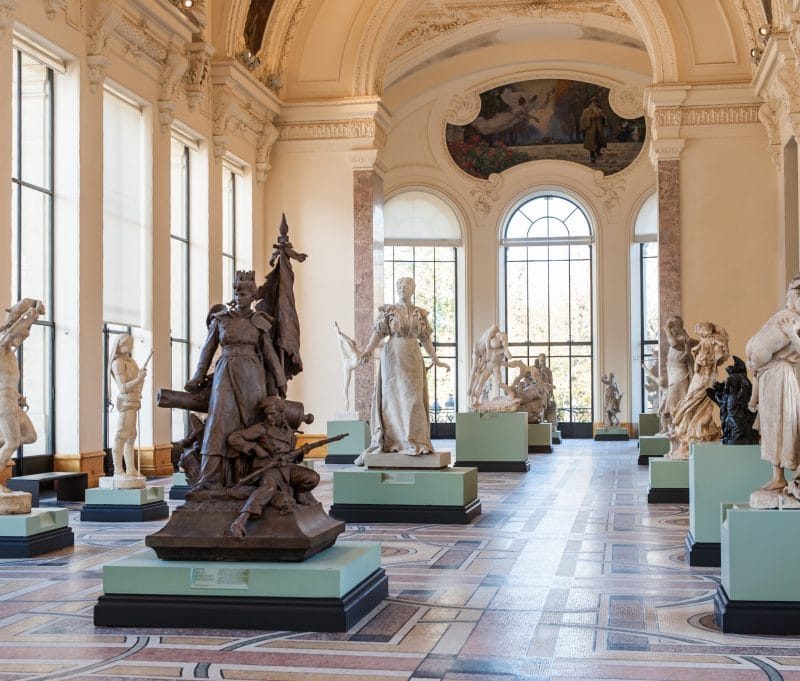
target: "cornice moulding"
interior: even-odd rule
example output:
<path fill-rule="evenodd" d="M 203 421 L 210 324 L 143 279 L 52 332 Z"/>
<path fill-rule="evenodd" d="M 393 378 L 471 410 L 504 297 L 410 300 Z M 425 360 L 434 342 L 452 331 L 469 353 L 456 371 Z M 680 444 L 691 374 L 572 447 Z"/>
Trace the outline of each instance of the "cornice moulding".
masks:
<path fill-rule="evenodd" d="M 260 108 L 278 115 L 282 108 L 281 102 L 276 95 L 267 89 L 252 77 L 250 73 L 237 61 L 233 59 L 227 59 L 212 60 L 210 70 L 210 79 L 213 86 L 224 85 L 245 102 L 251 103 Z"/>

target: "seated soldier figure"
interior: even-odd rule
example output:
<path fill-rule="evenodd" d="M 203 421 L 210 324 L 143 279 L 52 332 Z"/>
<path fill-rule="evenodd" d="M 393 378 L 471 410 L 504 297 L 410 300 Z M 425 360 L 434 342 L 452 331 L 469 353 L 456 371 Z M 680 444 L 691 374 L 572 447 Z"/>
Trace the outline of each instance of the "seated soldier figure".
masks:
<path fill-rule="evenodd" d="M 250 483 L 238 485 L 230 491 L 232 497 L 246 499 L 239 515 L 230 527 L 233 537 L 243 538 L 247 535 L 246 525 L 250 518 L 260 516 L 268 504 L 276 506 L 283 515 L 291 512 L 293 504 L 310 505 L 317 502 L 309 492 L 319 484 L 320 477 L 315 471 L 294 463 L 293 458 L 298 453 L 294 431 L 285 420 L 283 399 L 271 395 L 260 403 L 265 416 L 264 421 L 248 428 L 234 432 L 227 438 L 230 447 L 242 453 L 254 455 L 253 472 L 248 476 Z"/>

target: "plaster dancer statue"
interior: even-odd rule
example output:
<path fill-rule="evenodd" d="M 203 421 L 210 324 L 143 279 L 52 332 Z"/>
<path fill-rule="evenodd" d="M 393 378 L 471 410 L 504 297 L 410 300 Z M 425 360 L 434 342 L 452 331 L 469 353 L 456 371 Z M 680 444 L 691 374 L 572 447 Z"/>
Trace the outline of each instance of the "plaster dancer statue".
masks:
<path fill-rule="evenodd" d="M 714 403 L 708 396 L 706 390 L 715 384 L 719 367 L 729 358 L 728 336 L 725 330 L 710 322 L 700 322 L 695 327 L 695 333 L 699 334 L 699 342 L 690 350 L 694 359 L 693 374 L 686 396 L 678 405 L 672 416 L 672 424 L 670 434 L 670 450 L 666 457 L 676 460 L 684 460 L 689 458 L 689 445 L 693 443 L 719 441 L 721 436 L 721 430 L 714 419 Z"/>
<path fill-rule="evenodd" d="M 16 351 L 29 336 L 32 324 L 46 312 L 43 303 L 36 299 L 23 298 L 10 308 L 6 310 L 7 314 L 4 324 L 0 327 L 0 471 L 4 471 L 14 452 L 22 445 L 32 444 L 38 439 L 33 425 L 26 413 L 27 403 L 25 399 L 19 392 L 20 374 Z M 0 494 L 15 494 L 4 485 L 0 484 Z M 30 495 L 26 506 L 30 509 Z"/>
<path fill-rule="evenodd" d="M 786 486 L 783 468 L 795 471 L 800 465 L 800 386 L 796 372 L 800 359 L 800 273 L 792 281 L 787 290 L 785 308 L 775 313 L 747 343 L 745 352 L 747 364 L 755 377 L 749 410 L 758 412 L 755 426 L 761 433 L 761 457 L 772 464 L 772 478 L 760 488 L 764 491 L 782 492 Z"/>
<path fill-rule="evenodd" d="M 510 387 L 502 380 L 501 368 L 514 360 L 508 348 L 507 334 L 501 331 L 497 324 L 493 324 L 474 342 L 472 356 L 472 367 L 469 390 L 470 401 L 472 408 L 480 411 L 480 405 L 486 402 L 493 388 L 495 399 L 499 399 L 501 390 L 510 395 Z"/>
<path fill-rule="evenodd" d="M 540 353 L 534 361 L 534 366 L 538 371 L 543 386 L 546 390 L 548 395 L 544 413 L 544 421 L 549 422 L 554 430 L 557 428 L 557 407 L 554 395 L 553 373 L 547 364 L 547 357 L 546 353 Z"/>
<path fill-rule="evenodd" d="M 661 429 L 657 435 L 668 436 L 675 411 L 687 393 L 692 375 L 694 360 L 692 354 L 692 348 L 696 346 L 697 340 L 691 338 L 684 328 L 682 319 L 678 316 L 673 316 L 668 319 L 664 328 L 666 339 L 669 346 L 666 359 L 667 381 L 666 393 L 659 411 Z"/>
<path fill-rule="evenodd" d="M 344 397 L 346 413 L 350 413 L 350 403 L 349 390 L 353 372 L 359 364 L 361 353 L 358 349 L 355 341 L 351 338 L 342 332 L 337 322 L 334 322 L 336 330 L 340 352 L 342 356 L 342 362 L 344 385 Z"/>
<path fill-rule="evenodd" d="M 604 427 L 611 427 L 619 426 L 620 422 L 617 415 L 621 412 L 620 403 L 623 396 L 620 392 L 616 382 L 614 372 L 610 372 L 608 375 L 604 374 L 601 377 L 601 383 L 605 386 L 604 391 Z"/>
<path fill-rule="evenodd" d="M 449 371 L 450 367 L 439 359 L 431 339 L 433 331 L 428 320 L 428 311 L 411 304 L 416 284 L 412 278 L 404 277 L 396 282 L 397 303 L 380 307 L 372 335 L 361 356 L 361 363 L 371 360 L 375 349 L 387 338 L 381 350 L 379 370 L 375 383 L 371 413 L 372 444 L 354 461 L 355 465 L 363 465 L 365 453 L 396 453 L 415 456 L 433 453 L 434 449 L 430 439 L 429 404 L 425 365 L 420 347 L 424 347 L 432 361 L 431 366 L 438 366 Z"/>
<path fill-rule="evenodd" d="M 114 478 L 142 478 L 135 461 L 135 445 L 137 434 L 137 419 L 141 406 L 143 386 L 147 373 L 147 361 L 141 369 L 132 356 L 134 340 L 130 334 L 121 334 L 116 337 L 112 346 L 109 367 L 109 384 L 113 383 L 117 390 L 115 404 L 117 415 L 117 420 L 112 452 Z"/>

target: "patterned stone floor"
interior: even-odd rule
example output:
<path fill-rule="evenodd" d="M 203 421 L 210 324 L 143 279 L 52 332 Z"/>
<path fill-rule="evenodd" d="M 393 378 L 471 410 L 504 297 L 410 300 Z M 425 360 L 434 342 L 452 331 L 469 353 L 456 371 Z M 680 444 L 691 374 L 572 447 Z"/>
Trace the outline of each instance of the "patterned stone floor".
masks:
<path fill-rule="evenodd" d="M 800 681 L 800 638 L 725 636 L 714 626 L 712 598 L 720 575 L 717 569 L 690 569 L 683 560 L 683 539 L 689 520 L 686 506 L 646 505 L 647 470 L 636 465 L 636 443 L 597 443 L 568 440 L 552 454 L 532 456 L 529 474 L 480 474 L 483 514 L 469 526 L 397 525 L 351 525 L 342 539 L 381 541 L 384 565 L 390 576 L 390 598 L 347 634 L 190 630 L 105 630 L 92 626 L 92 608 L 101 590 L 102 564 L 141 549 L 144 536 L 162 524 L 81 524 L 75 511 L 70 513 L 77 547 L 37 559 L 0 561 L 0 680 L 212 679 L 268 681 L 427 680 L 458 681 L 677 680 L 700 681 Z M 331 498 L 331 468 L 317 464 L 324 478 L 319 496 L 327 506 Z"/>

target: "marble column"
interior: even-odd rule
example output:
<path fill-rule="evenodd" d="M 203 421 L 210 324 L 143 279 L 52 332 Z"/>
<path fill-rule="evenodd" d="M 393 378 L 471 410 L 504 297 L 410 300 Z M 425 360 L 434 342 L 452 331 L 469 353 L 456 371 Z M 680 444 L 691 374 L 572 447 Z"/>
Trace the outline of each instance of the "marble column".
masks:
<path fill-rule="evenodd" d="M 383 235 L 383 181 L 381 175 L 373 169 L 355 169 L 353 176 L 354 220 L 354 315 L 355 338 L 360 347 L 365 346 L 371 334 L 377 299 L 376 292 L 382 285 L 382 277 L 375 276 L 383 270 L 376 267 L 376 254 L 382 263 Z M 363 421 L 369 419 L 375 376 L 373 363 L 356 368 L 355 374 L 355 409 Z"/>
<path fill-rule="evenodd" d="M 660 365 L 661 376 L 666 375 L 667 344 L 663 328 L 669 316 L 681 315 L 681 238 L 680 203 L 679 160 L 658 160 L 657 165 L 659 228 L 658 236 L 659 252 L 659 318 L 662 329 L 660 333 Z"/>

